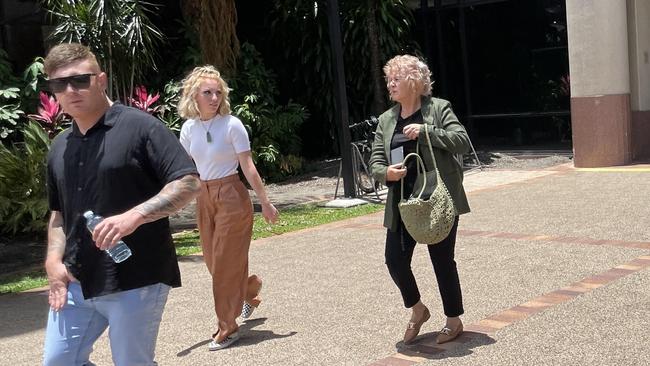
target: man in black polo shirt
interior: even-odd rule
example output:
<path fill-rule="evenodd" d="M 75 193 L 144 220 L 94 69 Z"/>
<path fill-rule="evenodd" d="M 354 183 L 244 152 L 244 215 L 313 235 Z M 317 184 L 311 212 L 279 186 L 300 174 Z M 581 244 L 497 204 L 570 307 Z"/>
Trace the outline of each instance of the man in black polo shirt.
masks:
<path fill-rule="evenodd" d="M 50 149 L 47 166 L 49 206 L 52 212 L 48 228 L 48 249 L 45 266 L 50 284 L 49 300 L 50 308 L 46 335 L 44 357 L 44 365 L 87 365 L 94 342 L 108 326 L 113 360 L 116 365 L 154 365 L 154 354 L 159 325 L 170 287 L 180 287 L 180 274 L 167 216 L 181 208 L 199 192 L 199 182 L 194 165 L 175 137 L 160 121 L 141 111 L 112 102 L 106 97 L 107 75 L 101 71 L 96 59 L 87 47 L 77 44 L 61 44 L 50 50 L 44 64 L 49 86 L 66 113 L 74 119 L 73 125 L 55 138 Z M 104 252 L 121 239 L 129 246 L 133 255 L 118 265 Z M 89 209 L 106 218 L 90 233 L 86 228 L 83 213 Z"/>

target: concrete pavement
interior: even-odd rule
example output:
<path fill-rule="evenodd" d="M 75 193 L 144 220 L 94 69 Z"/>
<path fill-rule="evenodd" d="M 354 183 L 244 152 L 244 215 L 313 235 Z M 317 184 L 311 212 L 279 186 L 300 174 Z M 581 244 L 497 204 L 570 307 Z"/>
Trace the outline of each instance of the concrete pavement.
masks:
<path fill-rule="evenodd" d="M 439 365 L 649 365 L 650 273 L 650 233 L 647 229 L 650 166 L 636 166 L 613 170 L 579 170 L 567 165 L 542 170 L 484 171 L 465 176 L 472 213 L 461 217 L 456 254 L 464 295 L 466 332 L 458 341 L 439 346 L 433 341 L 445 318 L 425 248 L 417 248 L 412 264 L 424 301 L 433 313 L 414 346 L 403 346 L 400 340 L 409 317 L 383 263 L 384 231 L 379 213 L 255 241 L 251 247 L 251 270 L 264 278 L 263 302 L 251 319 L 241 324 L 243 337 L 235 347 L 212 353 L 206 347 L 214 327 L 209 276 L 200 256 L 181 258 L 183 287 L 171 291 L 158 338 L 157 359 L 160 365 Z M 32 365 L 40 363 L 47 307 L 45 292 L 37 291 L 0 297 L 0 365 Z M 111 365 L 109 342 L 105 334 L 98 341 L 91 359 L 99 365 Z"/>

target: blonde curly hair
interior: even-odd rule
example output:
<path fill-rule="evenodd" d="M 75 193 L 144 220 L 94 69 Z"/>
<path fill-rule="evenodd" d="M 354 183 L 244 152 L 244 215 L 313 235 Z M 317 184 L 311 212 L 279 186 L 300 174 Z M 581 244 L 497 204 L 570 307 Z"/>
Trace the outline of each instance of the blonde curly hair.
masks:
<path fill-rule="evenodd" d="M 178 112 L 181 117 L 187 119 L 195 119 L 200 118 L 200 114 L 196 100 L 196 95 L 202 82 L 206 79 L 215 79 L 219 84 L 223 99 L 222 100 L 217 113 L 221 115 L 226 115 L 231 113 L 229 94 L 230 90 L 226 82 L 221 76 L 220 72 L 213 65 L 206 65 L 194 68 L 181 83 L 182 92 L 180 100 L 178 104 Z"/>
<path fill-rule="evenodd" d="M 432 86 L 431 75 L 432 75 L 426 63 L 415 56 L 409 55 L 398 55 L 389 60 L 384 67 L 383 71 L 388 82 L 388 77 L 398 76 L 407 82 L 410 89 L 418 95 L 426 96 L 431 95 Z"/>

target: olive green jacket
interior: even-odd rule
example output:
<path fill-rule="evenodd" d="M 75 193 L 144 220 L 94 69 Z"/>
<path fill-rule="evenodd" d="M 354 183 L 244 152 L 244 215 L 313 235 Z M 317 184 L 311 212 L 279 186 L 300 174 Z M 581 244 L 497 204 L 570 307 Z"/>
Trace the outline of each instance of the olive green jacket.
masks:
<path fill-rule="evenodd" d="M 429 125 L 428 130 L 436 161 L 441 177 L 449 191 L 454 203 L 458 215 L 468 213 L 470 209 L 462 183 L 463 179 L 463 170 L 453 154 L 462 154 L 468 152 L 471 147 L 469 138 L 465 129 L 454 114 L 448 101 L 441 99 L 429 97 L 422 97 L 421 110 L 424 122 Z M 384 226 L 393 231 L 398 230 L 399 218 L 397 206 L 400 200 L 400 182 L 386 182 L 386 173 L 389 162 L 391 141 L 400 111 L 400 105 L 395 105 L 380 116 L 372 149 L 370 161 L 370 168 L 374 179 L 383 183 L 389 188 L 387 197 L 384 220 Z M 423 127 L 418 137 L 418 145 L 419 153 L 423 160 L 427 171 L 431 171 L 434 166 Z M 430 194 L 437 183 L 428 179 L 425 191 Z M 418 192 L 420 187 L 415 186 Z"/>

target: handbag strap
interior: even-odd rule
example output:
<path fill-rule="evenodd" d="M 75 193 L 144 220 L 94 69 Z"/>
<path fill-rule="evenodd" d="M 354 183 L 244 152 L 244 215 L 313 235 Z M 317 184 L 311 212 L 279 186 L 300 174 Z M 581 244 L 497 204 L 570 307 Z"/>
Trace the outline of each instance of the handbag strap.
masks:
<path fill-rule="evenodd" d="M 414 157 L 418 160 L 417 169 L 418 177 L 421 173 L 424 177 L 422 188 L 418 196 L 420 200 L 426 186 L 426 167 L 422 159 L 419 154 L 419 143 L 416 146 L 416 153 L 411 153 L 407 155 L 404 159 L 402 163 L 402 168 L 406 162 L 409 157 Z M 444 184 L 437 168 L 437 164 L 435 156 L 433 150 L 430 138 L 428 131 L 428 125 L 425 121 L 424 126 L 423 124 L 428 147 L 431 155 L 438 184 Z M 404 187 L 404 176 L 401 179 L 401 199 L 404 199 L 403 193 Z"/>
<path fill-rule="evenodd" d="M 430 138 L 428 131 L 428 124 L 424 123 L 425 135 L 427 140 L 427 144 L 430 152 L 436 174 L 437 181 L 438 183 L 442 182 L 442 179 L 439 172 L 439 169 L 437 169 L 437 164 L 435 156 L 433 150 Z"/>
<path fill-rule="evenodd" d="M 426 173 L 424 163 L 421 157 L 416 153 L 409 153 L 404 159 L 402 162 L 402 167 L 404 167 L 406 163 L 406 161 L 410 158 L 416 158 L 418 163 L 417 165 L 418 169 L 418 176 L 420 173 L 420 166 L 422 170 L 422 171 Z M 419 198 L 420 200 L 423 193 L 426 186 L 426 174 L 423 174 L 424 179 L 423 183 L 422 188 L 418 196 L 418 200 Z M 404 197 L 404 177 L 400 178 L 401 184 L 401 191 L 400 196 L 403 201 Z"/>
<path fill-rule="evenodd" d="M 428 131 L 428 126 L 425 122 L 424 124 L 424 130 L 427 142 L 428 147 L 431 155 L 434 167 L 434 168 L 438 172 L 436 159 L 433 150 L 432 145 Z"/>

